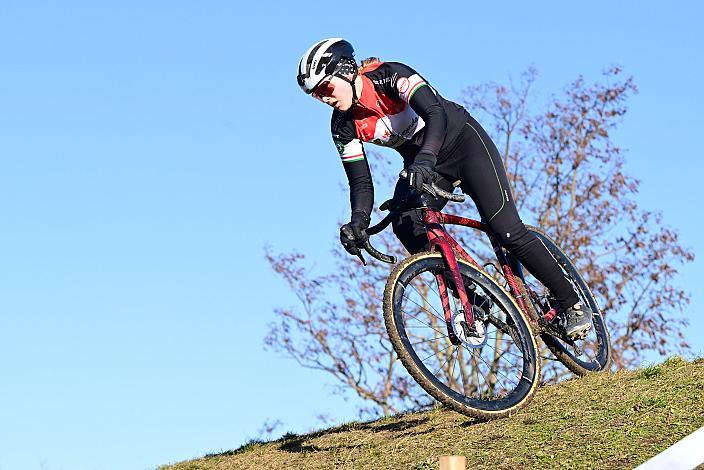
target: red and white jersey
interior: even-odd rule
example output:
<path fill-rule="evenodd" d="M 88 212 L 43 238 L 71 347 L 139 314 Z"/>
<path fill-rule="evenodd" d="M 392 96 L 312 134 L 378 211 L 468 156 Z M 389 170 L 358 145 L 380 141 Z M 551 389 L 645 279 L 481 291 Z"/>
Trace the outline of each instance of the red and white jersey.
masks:
<path fill-rule="evenodd" d="M 428 87 L 443 106 L 448 117 L 459 113 L 457 121 L 462 123 L 466 121 L 466 110 L 455 103 L 442 99 L 423 77 L 404 64 L 393 62 L 384 62 L 368 67 L 360 74 L 363 84 L 361 95 L 356 105 L 346 112 L 334 111 L 331 122 L 332 136 L 343 163 L 355 162 L 364 159 L 363 142 L 369 142 L 382 146 L 396 148 L 403 156 L 416 154 L 423 142 L 423 130 L 426 124 L 422 118 L 411 105 L 411 100 L 416 92 L 423 87 Z M 448 136 L 441 135 L 441 142 Z"/>

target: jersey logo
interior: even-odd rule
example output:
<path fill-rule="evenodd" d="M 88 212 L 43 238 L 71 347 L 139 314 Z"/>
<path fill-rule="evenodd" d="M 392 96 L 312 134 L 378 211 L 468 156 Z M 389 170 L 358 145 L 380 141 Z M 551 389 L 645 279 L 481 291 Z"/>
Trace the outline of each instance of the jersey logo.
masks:
<path fill-rule="evenodd" d="M 406 93 L 408 90 L 409 85 L 410 87 L 410 83 L 408 79 L 404 77 L 402 77 L 398 79 L 397 84 L 398 90 L 400 94 Z"/>

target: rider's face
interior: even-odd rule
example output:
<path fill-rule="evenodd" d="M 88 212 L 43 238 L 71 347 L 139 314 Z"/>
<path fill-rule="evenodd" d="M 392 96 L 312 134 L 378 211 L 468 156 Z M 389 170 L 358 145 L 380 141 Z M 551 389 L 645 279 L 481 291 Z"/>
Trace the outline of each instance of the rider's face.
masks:
<path fill-rule="evenodd" d="M 352 89 L 350 84 L 338 77 L 331 77 L 330 80 L 326 79 L 313 90 L 312 95 L 319 100 L 340 111 L 347 111 L 352 105 Z"/>

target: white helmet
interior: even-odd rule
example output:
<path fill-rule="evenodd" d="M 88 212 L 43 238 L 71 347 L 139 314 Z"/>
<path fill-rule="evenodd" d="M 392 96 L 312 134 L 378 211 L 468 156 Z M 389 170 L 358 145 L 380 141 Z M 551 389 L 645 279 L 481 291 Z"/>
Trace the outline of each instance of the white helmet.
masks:
<path fill-rule="evenodd" d="M 352 84 L 357 75 L 357 67 L 354 58 L 354 51 L 352 45 L 347 41 L 341 38 L 328 38 L 320 41 L 311 46 L 302 57 L 299 63 L 297 78 L 298 84 L 305 93 L 310 94 L 316 86 L 329 76 L 339 76 Z M 348 74 L 353 76 L 352 81 L 347 78 Z"/>

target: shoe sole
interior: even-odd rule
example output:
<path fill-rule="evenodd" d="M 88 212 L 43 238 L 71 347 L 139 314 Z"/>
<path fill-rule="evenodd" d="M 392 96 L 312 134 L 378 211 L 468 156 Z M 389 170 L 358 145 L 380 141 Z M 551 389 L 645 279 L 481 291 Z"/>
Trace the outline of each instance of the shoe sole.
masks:
<path fill-rule="evenodd" d="M 590 323 L 578 329 L 567 334 L 570 339 L 575 340 L 581 340 L 585 338 L 592 327 L 592 324 Z"/>

